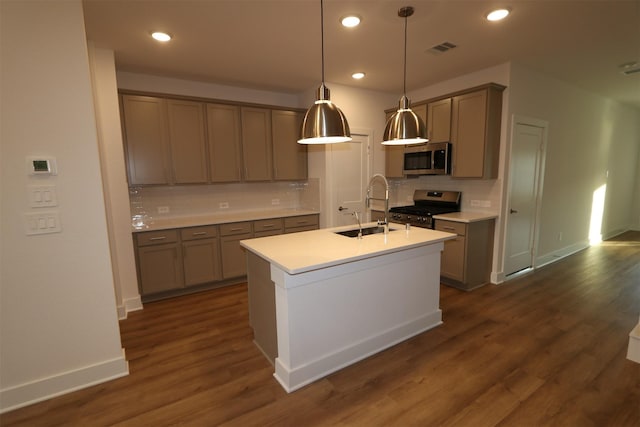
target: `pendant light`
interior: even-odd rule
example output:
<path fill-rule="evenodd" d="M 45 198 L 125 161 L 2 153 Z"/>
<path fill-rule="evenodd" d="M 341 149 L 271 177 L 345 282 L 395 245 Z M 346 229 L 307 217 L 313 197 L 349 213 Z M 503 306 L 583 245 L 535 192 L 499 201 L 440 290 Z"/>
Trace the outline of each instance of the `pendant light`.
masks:
<path fill-rule="evenodd" d="M 383 145 L 403 145 L 423 143 L 427 142 L 425 125 L 422 119 L 413 112 L 410 107 L 410 101 L 406 95 L 406 79 L 407 45 L 407 18 L 413 15 L 414 11 L 413 7 L 407 6 L 398 10 L 398 16 L 404 18 L 405 22 L 404 35 L 404 71 L 403 94 L 399 102 L 399 108 L 388 120 L 385 127 Z"/>
<path fill-rule="evenodd" d="M 304 118 L 301 129 L 301 138 L 297 142 L 301 144 L 325 144 L 347 142 L 352 140 L 348 123 L 342 111 L 334 104 L 330 100 L 330 90 L 325 86 L 324 65 L 324 31 L 323 0 L 320 1 L 321 14 L 321 38 L 322 60 L 322 82 L 317 91 L 317 99 L 314 104 L 307 111 Z"/>

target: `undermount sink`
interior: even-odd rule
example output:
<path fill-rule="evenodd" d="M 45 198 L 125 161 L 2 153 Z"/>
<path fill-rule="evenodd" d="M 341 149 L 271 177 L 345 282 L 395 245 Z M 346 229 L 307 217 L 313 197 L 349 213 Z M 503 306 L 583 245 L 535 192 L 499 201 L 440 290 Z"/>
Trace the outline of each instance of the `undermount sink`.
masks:
<path fill-rule="evenodd" d="M 367 235 L 383 233 L 385 228 L 382 226 L 373 226 L 371 227 L 362 228 L 362 237 Z M 357 237 L 360 231 L 357 227 L 356 229 L 343 231 L 337 231 L 334 233 L 349 237 Z M 389 232 L 396 230 L 389 228 Z"/>

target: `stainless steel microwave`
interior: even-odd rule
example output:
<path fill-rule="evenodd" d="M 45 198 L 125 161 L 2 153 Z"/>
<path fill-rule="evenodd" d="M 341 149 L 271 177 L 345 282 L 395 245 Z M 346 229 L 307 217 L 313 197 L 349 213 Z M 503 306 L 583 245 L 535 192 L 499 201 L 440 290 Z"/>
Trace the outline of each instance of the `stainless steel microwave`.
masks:
<path fill-rule="evenodd" d="M 404 162 L 403 173 L 406 175 L 443 175 L 450 174 L 451 164 L 451 144 L 446 142 L 440 143 L 428 143 L 417 145 L 406 145 L 404 151 Z"/>

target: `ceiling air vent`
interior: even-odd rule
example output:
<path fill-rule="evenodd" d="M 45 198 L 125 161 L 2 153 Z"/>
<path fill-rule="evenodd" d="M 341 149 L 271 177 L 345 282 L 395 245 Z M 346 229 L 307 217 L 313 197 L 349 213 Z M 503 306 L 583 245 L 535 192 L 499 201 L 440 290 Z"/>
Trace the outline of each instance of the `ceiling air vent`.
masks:
<path fill-rule="evenodd" d="M 427 50 L 427 52 L 434 54 L 440 54 L 448 51 L 458 46 L 453 43 L 449 42 L 444 42 L 434 46 Z"/>

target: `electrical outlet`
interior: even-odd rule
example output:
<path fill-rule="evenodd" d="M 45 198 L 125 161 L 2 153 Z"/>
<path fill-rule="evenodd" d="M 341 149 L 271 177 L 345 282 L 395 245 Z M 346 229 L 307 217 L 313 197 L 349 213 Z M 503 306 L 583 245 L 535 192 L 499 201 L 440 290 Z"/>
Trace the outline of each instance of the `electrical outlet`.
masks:
<path fill-rule="evenodd" d="M 279 205 L 280 203 L 280 199 L 276 198 L 275 198 L 271 200 L 271 204 L 274 205 Z"/>
<path fill-rule="evenodd" d="M 471 199 L 470 204 L 472 207 L 484 207 L 486 208 L 491 207 L 491 202 L 487 200 L 472 200 Z"/>
<path fill-rule="evenodd" d="M 219 208 L 222 209 L 228 209 L 229 207 L 229 203 L 227 202 L 220 202 L 219 204 Z"/>
<path fill-rule="evenodd" d="M 157 209 L 159 214 L 165 214 L 170 212 L 170 210 L 169 206 L 158 206 L 158 208 Z"/>

